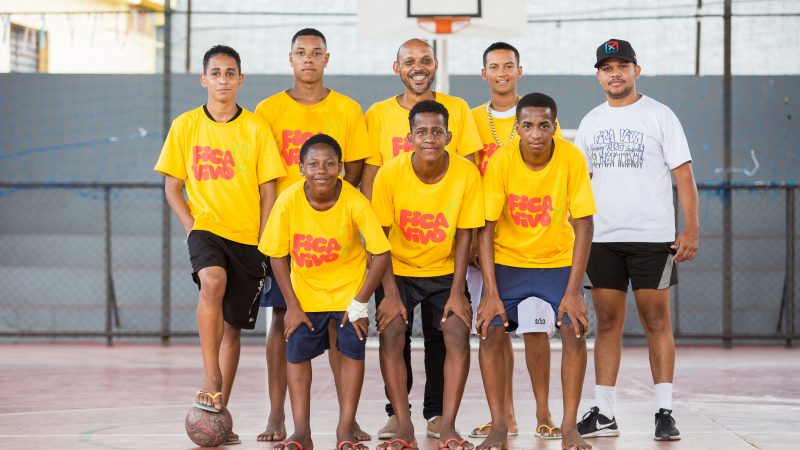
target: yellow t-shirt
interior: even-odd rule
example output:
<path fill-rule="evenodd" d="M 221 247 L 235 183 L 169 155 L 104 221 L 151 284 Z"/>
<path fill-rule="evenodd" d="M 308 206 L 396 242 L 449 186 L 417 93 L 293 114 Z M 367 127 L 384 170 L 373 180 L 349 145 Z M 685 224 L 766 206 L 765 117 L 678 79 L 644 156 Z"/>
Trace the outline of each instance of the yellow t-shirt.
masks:
<path fill-rule="evenodd" d="M 331 90 L 327 97 L 315 105 L 304 105 L 294 100 L 284 91 L 275 94 L 259 103 L 254 112 L 268 123 L 278 147 L 282 162 L 288 175 L 278 181 L 278 193 L 299 180 L 303 179 L 299 172 L 299 156 L 300 148 L 307 139 L 316 134 L 322 133 L 332 136 L 342 148 L 344 163 L 364 159 L 370 156 L 369 140 L 363 114 L 359 104 L 347 96 Z"/>
<path fill-rule="evenodd" d="M 443 178 L 435 184 L 425 184 L 416 175 L 412 166 L 412 153 L 404 153 L 389 161 L 378 170 L 373 187 L 372 206 L 382 226 L 390 227 L 389 240 L 392 246 L 392 261 L 394 273 L 401 276 L 428 277 L 452 274 L 454 270 L 454 243 L 457 228 L 466 229 L 482 227 L 485 223 L 480 176 L 474 164 L 460 156 L 449 154 L 449 166 Z"/>
<path fill-rule="evenodd" d="M 541 171 L 532 171 L 524 163 L 519 148 L 513 149 L 509 147 L 492 158 L 483 180 L 483 188 L 486 205 L 486 221 L 497 221 L 494 240 L 495 262 L 504 265 L 527 268 L 551 268 L 571 266 L 574 241 L 574 231 L 568 220 L 569 217 L 580 218 L 592 215 L 596 212 L 587 166 L 583 153 L 571 143 L 555 137 L 555 150 L 549 163 Z"/>
<path fill-rule="evenodd" d="M 214 122 L 205 114 L 203 106 L 182 114 L 173 121 L 154 171 L 185 181 L 189 208 L 195 221 L 193 229 L 208 231 L 229 240 L 249 245 L 257 245 L 260 226 L 260 198 L 259 185 L 285 175 L 285 171 L 279 160 L 277 148 L 266 124 L 252 113 L 244 109 L 238 117 L 231 122 L 221 123 Z"/>
<path fill-rule="evenodd" d="M 391 97 L 383 101 L 373 104 L 365 115 L 372 154 L 365 162 L 375 166 L 381 166 L 394 157 L 402 153 L 413 151 L 413 146 L 407 141 L 407 136 L 410 132 L 409 117 L 410 111 L 402 107 L 397 101 L 396 97 Z M 458 155 L 466 156 L 476 152 L 483 146 L 467 103 L 460 98 L 441 93 L 435 93 L 435 100 L 445 106 L 449 114 L 448 129 L 452 134 L 452 139 L 446 150 L 455 150 Z"/>
<path fill-rule="evenodd" d="M 472 114 L 484 147 L 476 153 L 476 163 L 482 176 L 485 175 L 487 165 L 489 160 L 496 152 L 505 147 L 514 148 L 518 148 L 519 137 L 514 127 L 516 117 L 514 113 L 515 109 L 509 111 L 510 117 L 498 117 L 494 113 L 492 119 L 500 144 L 498 145 L 490 127 L 488 111 L 489 101 L 472 109 Z M 561 129 L 556 119 L 556 128 L 555 137 L 560 138 L 564 138 Z M 513 129 L 513 138 L 509 140 L 512 134 Z"/>
<path fill-rule="evenodd" d="M 344 311 L 362 287 L 366 277 L 366 250 L 375 255 L 390 251 L 391 247 L 367 199 L 348 183 L 341 180 L 342 190 L 334 206 L 324 212 L 311 208 L 304 191 L 305 182 L 299 182 L 292 185 L 281 194 L 270 214 L 266 228 L 258 247 L 261 252 L 272 257 L 283 257 L 291 253 L 291 280 L 293 288 L 304 312 Z"/>

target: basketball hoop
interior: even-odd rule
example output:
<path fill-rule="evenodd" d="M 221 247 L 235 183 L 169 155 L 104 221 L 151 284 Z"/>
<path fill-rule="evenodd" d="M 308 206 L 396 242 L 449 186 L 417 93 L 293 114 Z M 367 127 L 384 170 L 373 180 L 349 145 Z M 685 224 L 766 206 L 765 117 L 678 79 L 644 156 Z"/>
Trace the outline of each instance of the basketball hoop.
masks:
<path fill-rule="evenodd" d="M 417 20 L 419 27 L 432 33 L 439 34 L 449 34 L 456 33 L 468 27 L 470 23 L 470 17 L 460 16 L 435 16 L 431 17 L 418 17 Z"/>

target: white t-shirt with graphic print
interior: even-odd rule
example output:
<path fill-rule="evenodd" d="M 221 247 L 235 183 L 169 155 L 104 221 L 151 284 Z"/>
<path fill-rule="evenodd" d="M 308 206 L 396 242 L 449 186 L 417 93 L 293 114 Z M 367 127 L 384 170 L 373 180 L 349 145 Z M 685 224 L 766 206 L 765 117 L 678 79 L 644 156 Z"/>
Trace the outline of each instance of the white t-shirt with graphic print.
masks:
<path fill-rule="evenodd" d="M 579 126 L 574 143 L 585 152 L 589 170 L 592 174 L 592 185 L 597 211 L 594 217 L 594 242 L 672 242 L 676 236 L 674 215 L 671 170 L 692 159 L 681 123 L 670 108 L 643 94 L 635 103 L 622 107 L 612 107 L 606 102 L 593 109 L 584 117 Z"/>

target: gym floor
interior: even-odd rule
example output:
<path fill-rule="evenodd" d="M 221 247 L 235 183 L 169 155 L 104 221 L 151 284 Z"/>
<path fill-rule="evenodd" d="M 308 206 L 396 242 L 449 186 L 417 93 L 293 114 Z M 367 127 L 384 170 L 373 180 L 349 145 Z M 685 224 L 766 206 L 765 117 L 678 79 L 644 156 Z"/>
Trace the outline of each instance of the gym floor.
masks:
<path fill-rule="evenodd" d="M 165 348 L 157 345 L 117 344 L 112 347 L 95 344 L 4 344 L 0 348 L 0 447 L 12 449 L 190 449 L 195 447 L 185 434 L 183 420 L 202 378 L 199 345 L 180 344 Z M 622 436 L 588 440 L 597 449 L 800 449 L 800 430 L 797 426 L 800 403 L 800 350 L 763 346 L 737 346 L 729 350 L 712 347 L 678 347 L 673 413 L 684 439 L 669 443 L 653 441 L 655 403 L 646 347 L 625 347 L 618 384 L 616 413 Z M 269 444 L 255 442 L 266 421 L 266 402 L 264 346 L 244 345 L 235 387 L 229 406 L 234 418 L 234 427 L 244 444 L 229 447 L 236 450 L 270 448 Z M 317 449 L 334 449 L 338 408 L 326 355 L 313 361 L 314 379 L 312 387 L 312 428 Z M 545 441 L 534 437 L 535 407 L 522 349 L 516 351 L 514 398 L 521 435 L 508 441 L 511 449 L 560 449 L 560 441 Z M 383 389 L 376 349 L 367 349 L 366 375 L 357 419 L 365 430 L 374 434 L 385 422 Z M 466 435 L 473 427 L 488 421 L 489 416 L 478 367 L 477 350 L 473 345 L 472 365 L 456 426 Z M 436 450 L 436 440 L 426 438 L 421 406 L 424 375 L 421 350 L 414 350 L 415 384 L 411 397 L 413 417 L 421 449 Z M 556 424 L 561 420 L 560 353 L 554 344 L 550 389 L 552 414 Z M 580 414 L 593 405 L 593 367 L 591 350 Z M 288 430 L 292 429 L 287 400 Z M 374 440 L 368 443 L 371 449 L 378 443 Z"/>

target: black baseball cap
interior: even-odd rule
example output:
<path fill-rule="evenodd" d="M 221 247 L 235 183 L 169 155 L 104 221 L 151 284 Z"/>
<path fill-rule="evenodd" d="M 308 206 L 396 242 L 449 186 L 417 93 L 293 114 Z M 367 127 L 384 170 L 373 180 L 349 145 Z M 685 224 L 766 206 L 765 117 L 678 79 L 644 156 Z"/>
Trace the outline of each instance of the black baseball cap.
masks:
<path fill-rule="evenodd" d="M 611 58 L 616 58 L 635 63 L 637 63 L 636 55 L 630 43 L 626 41 L 618 39 L 609 39 L 599 46 L 596 51 L 597 63 L 593 66 L 598 69 L 604 60 Z"/>

